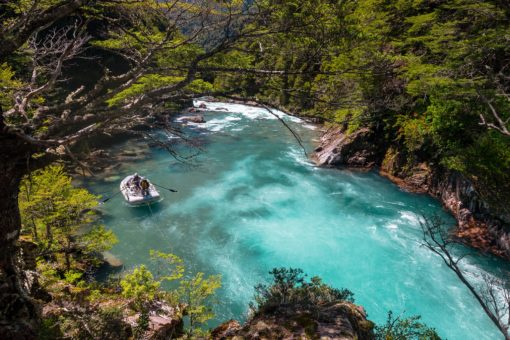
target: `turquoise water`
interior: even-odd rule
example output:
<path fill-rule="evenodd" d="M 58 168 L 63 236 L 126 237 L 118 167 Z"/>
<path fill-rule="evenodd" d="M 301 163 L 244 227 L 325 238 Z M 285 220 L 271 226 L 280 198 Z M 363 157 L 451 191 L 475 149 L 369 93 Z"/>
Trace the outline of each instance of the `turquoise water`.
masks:
<path fill-rule="evenodd" d="M 124 262 L 127 269 L 148 262 L 150 248 L 172 253 L 183 258 L 192 270 L 221 275 L 223 286 L 220 292 L 216 323 L 233 318 L 243 320 L 256 283 L 268 281 L 268 270 L 274 267 L 299 267 L 311 276 L 318 275 L 333 286 L 350 288 L 355 294 L 356 302 L 366 309 L 371 320 L 379 323 L 385 321 L 388 310 L 408 315 L 421 314 L 425 322 L 449 339 L 497 339 L 501 337 L 470 294 L 436 256 L 420 245 L 421 234 L 419 224 L 420 214 L 440 214 L 449 224 L 455 223 L 436 201 L 426 196 L 406 193 L 376 174 L 317 168 L 309 162 L 290 133 L 273 117 L 262 110 L 234 105 L 216 104 L 240 113 L 211 112 L 205 114 L 207 124 L 201 126 L 191 125 L 183 127 L 200 142 L 197 148 L 176 143 L 175 148 L 185 155 L 199 153 L 186 164 L 177 161 L 166 151 L 159 148 L 147 148 L 147 141 L 128 141 L 115 146 L 110 152 L 119 153 L 127 149 L 145 150 L 144 160 L 125 162 L 115 171 L 122 177 L 136 171 L 161 185 L 177 189 L 178 194 L 160 190 L 165 200 L 151 207 L 131 208 L 118 195 L 103 206 L 105 225 L 115 231 L 120 242 L 111 251 Z M 467 261 L 466 267 L 472 280 L 477 281 L 481 271 L 491 271 L 504 266 L 499 260 L 474 256 Z M 310 148 L 319 132 L 291 117 L 285 117 Z M 120 178 L 110 176 L 103 180 L 88 181 L 87 186 L 96 193 L 117 189 Z"/>

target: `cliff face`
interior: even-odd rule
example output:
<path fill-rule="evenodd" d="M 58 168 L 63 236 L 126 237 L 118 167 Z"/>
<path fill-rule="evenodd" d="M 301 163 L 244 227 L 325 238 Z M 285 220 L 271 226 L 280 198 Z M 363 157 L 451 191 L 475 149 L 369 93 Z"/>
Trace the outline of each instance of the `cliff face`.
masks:
<path fill-rule="evenodd" d="M 454 233 L 461 241 L 483 251 L 492 253 L 503 258 L 510 259 L 510 216 L 506 213 L 492 209 L 476 190 L 472 182 L 460 173 L 446 170 L 439 166 L 426 162 L 416 162 L 410 165 L 405 161 L 405 157 L 394 147 L 385 147 L 370 130 L 363 128 L 348 136 L 339 128 L 328 129 L 323 136 L 314 156 L 316 163 L 321 166 L 340 166 L 360 168 L 370 168 L 379 167 L 381 175 L 387 177 L 404 189 L 409 191 L 429 194 L 439 199 L 445 208 L 452 213 L 458 221 L 458 225 Z"/>
<path fill-rule="evenodd" d="M 320 307 L 318 311 L 301 310 L 288 306 L 282 306 L 271 312 L 255 315 L 244 325 L 240 325 L 237 321 L 231 320 L 221 325 L 212 332 L 213 339 L 317 339 L 336 339 L 343 340 L 360 339 L 373 340 L 373 323 L 367 319 L 363 308 L 348 302 L 334 302 Z"/>
<path fill-rule="evenodd" d="M 364 168 L 370 168 L 375 166 L 381 162 L 383 153 L 381 146 L 377 142 L 375 134 L 365 127 L 351 134 L 343 134 L 341 128 L 331 128 L 321 137 L 320 146 L 315 151 L 314 157 L 317 163 L 322 166 L 337 166 L 348 165 L 349 167 Z"/>

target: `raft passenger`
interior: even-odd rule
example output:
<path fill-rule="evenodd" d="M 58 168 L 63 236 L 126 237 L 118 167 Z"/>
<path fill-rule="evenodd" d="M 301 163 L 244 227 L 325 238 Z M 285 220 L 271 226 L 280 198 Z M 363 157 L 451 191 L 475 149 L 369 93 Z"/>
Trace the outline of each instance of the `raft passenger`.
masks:
<path fill-rule="evenodd" d="M 145 179 L 143 179 L 140 183 L 142 191 L 142 195 L 145 196 L 149 195 L 149 182 Z"/>

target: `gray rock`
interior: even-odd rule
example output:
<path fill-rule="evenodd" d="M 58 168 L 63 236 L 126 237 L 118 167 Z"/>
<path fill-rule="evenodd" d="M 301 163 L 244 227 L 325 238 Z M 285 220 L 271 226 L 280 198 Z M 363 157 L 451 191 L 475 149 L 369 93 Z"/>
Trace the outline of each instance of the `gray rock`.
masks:
<path fill-rule="evenodd" d="M 280 306 L 275 311 L 255 315 L 242 326 L 237 321 L 231 320 L 214 329 L 211 333 L 212 339 L 339 339 L 346 340 L 363 339 L 368 340 L 373 339 L 373 323 L 367 319 L 363 308 L 348 302 L 339 301 L 321 305 L 317 311 L 302 310 L 293 306 Z"/>
<path fill-rule="evenodd" d="M 347 134 L 339 127 L 328 130 L 322 137 L 320 145 L 316 150 L 313 157 L 319 166 L 344 166 L 360 168 L 370 168 L 378 164 L 381 158 L 380 143 L 373 143 L 374 137 L 372 131 L 365 127 L 350 134 Z"/>
<path fill-rule="evenodd" d="M 187 116 L 183 116 L 178 118 L 179 121 L 184 122 L 200 123 L 204 123 L 206 122 L 203 116 L 201 115 L 191 115 Z"/>
<path fill-rule="evenodd" d="M 103 260 L 110 266 L 114 268 L 118 268 L 123 266 L 123 262 L 110 252 L 107 251 L 102 253 L 103 257 Z"/>

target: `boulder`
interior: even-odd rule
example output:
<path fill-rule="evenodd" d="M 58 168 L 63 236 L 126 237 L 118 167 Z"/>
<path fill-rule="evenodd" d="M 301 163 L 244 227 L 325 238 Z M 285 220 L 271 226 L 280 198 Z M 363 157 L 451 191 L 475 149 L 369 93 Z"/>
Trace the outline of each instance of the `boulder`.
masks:
<path fill-rule="evenodd" d="M 256 314 L 242 326 L 237 321 L 231 320 L 214 329 L 211 333 L 212 339 L 332 339 L 347 340 L 362 339 L 369 340 L 374 338 L 373 332 L 374 324 L 366 318 L 366 314 L 362 308 L 346 301 L 338 301 L 318 306 L 317 310 L 305 310 L 292 306 L 281 306 L 270 312 Z"/>
<path fill-rule="evenodd" d="M 179 121 L 184 122 L 201 123 L 205 123 L 205 120 L 203 116 L 201 115 L 191 115 L 187 116 L 183 116 L 178 119 Z"/>
<path fill-rule="evenodd" d="M 144 339 L 170 339 L 177 338 L 183 334 L 183 321 L 178 310 L 162 301 L 154 301 L 149 309 L 149 321 L 148 328 L 144 335 Z M 125 321 L 133 328 L 137 326 L 140 313 L 135 313 L 137 314 L 126 317 Z"/>
<path fill-rule="evenodd" d="M 380 162 L 382 153 L 380 143 L 374 143 L 375 137 L 373 132 L 367 128 L 363 128 L 351 133 L 345 133 L 341 127 L 335 127 L 327 131 L 321 138 L 320 145 L 315 150 L 313 157 L 319 166 L 346 166 L 356 168 L 372 168 Z"/>
<path fill-rule="evenodd" d="M 234 320 L 230 320 L 220 325 L 211 332 L 211 337 L 214 339 L 230 339 L 235 336 L 236 332 L 240 331 L 242 327 L 240 323 L 238 321 Z"/>
<path fill-rule="evenodd" d="M 148 339 L 169 339 L 173 338 L 176 334 L 176 328 L 182 323 L 182 319 L 175 319 L 168 316 L 156 315 L 149 315 L 149 327 L 146 335 Z"/>
<path fill-rule="evenodd" d="M 102 253 L 103 259 L 107 265 L 108 264 L 111 267 L 115 268 L 119 268 L 123 266 L 123 262 L 114 255 L 111 253 L 107 251 L 106 251 Z"/>

